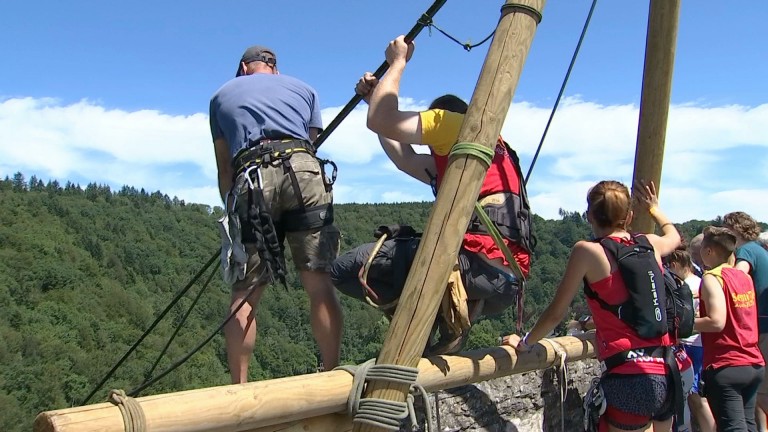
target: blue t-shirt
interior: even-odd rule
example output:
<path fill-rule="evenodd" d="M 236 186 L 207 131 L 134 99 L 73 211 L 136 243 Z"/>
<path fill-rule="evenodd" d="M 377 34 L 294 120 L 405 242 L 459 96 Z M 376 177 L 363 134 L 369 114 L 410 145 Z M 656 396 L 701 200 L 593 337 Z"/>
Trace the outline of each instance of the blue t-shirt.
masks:
<path fill-rule="evenodd" d="M 212 97 L 210 103 L 210 126 L 213 140 L 224 137 L 229 145 L 230 152 L 233 157 L 251 141 L 258 141 L 264 139 L 276 139 L 295 138 L 309 141 L 309 128 L 322 128 L 319 102 L 315 90 L 304 82 L 289 76 L 258 73 L 235 78 L 224 84 Z"/>
<path fill-rule="evenodd" d="M 760 333 L 768 333 L 768 252 L 757 241 L 750 241 L 735 250 L 736 262 L 745 261 L 750 264 L 750 273 L 755 287 L 755 291 L 758 301 L 758 320 Z"/>

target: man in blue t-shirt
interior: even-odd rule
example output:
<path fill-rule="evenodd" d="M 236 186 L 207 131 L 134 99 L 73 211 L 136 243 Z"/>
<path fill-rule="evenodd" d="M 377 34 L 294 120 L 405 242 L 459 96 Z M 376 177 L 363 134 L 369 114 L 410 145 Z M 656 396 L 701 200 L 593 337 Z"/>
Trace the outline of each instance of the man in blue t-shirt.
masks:
<path fill-rule="evenodd" d="M 210 100 L 210 127 L 214 143 L 220 194 L 227 210 L 227 217 L 222 218 L 223 261 L 225 266 L 225 279 L 232 284 L 231 311 L 236 315 L 224 329 L 232 383 L 245 383 L 256 338 L 255 312 L 265 286 L 275 280 L 275 266 L 282 272 L 282 240 L 287 239 L 301 282 L 309 296 L 312 330 L 319 347 L 325 368 L 338 366 L 342 324 L 341 308 L 328 272 L 339 251 L 340 233 L 333 223 L 331 184 L 327 182 L 312 145 L 322 128 L 318 98 L 314 89 L 297 79 L 278 73 L 275 52 L 269 48 L 255 46 L 247 49 L 239 62 L 235 78 L 225 83 Z M 277 235 L 265 240 L 269 231 Z M 243 307 L 234 312 L 244 300 Z"/>
<path fill-rule="evenodd" d="M 735 254 L 736 258 L 736 268 L 743 271 L 751 276 L 754 284 L 758 307 L 759 347 L 764 358 L 768 360 L 768 252 L 757 241 L 761 231 L 759 224 L 749 215 L 740 211 L 726 214 L 723 218 L 723 225 L 736 235 L 737 241 Z M 756 420 L 759 431 L 767 431 L 766 414 L 768 410 L 768 372 L 758 390 Z"/>

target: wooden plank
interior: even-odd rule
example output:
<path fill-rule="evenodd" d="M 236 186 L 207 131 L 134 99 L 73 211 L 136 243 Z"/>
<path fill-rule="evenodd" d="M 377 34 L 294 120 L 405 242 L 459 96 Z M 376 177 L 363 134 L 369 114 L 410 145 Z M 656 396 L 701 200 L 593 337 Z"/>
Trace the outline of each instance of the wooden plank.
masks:
<path fill-rule="evenodd" d="M 680 5 L 680 0 L 651 0 L 649 14 L 641 100 L 635 158 L 633 184 L 640 180 L 654 182 L 659 193 L 660 185 L 673 74 Z M 649 233 L 654 232 L 654 220 L 636 201 L 633 206 L 634 216 L 631 231 Z"/>

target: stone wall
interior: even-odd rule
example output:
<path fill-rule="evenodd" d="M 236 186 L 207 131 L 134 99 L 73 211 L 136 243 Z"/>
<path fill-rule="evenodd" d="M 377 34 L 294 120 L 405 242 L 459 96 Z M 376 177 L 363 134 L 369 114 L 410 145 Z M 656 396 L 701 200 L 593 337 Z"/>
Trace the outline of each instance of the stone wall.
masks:
<path fill-rule="evenodd" d="M 472 431 L 505 432 L 583 431 L 582 396 L 586 393 L 592 379 L 599 374 L 599 366 L 596 360 L 568 363 L 568 390 L 563 416 L 561 416 L 560 395 L 557 375 L 552 369 L 511 376 L 443 391 L 430 395 L 429 402 L 432 408 L 434 424 L 438 426 L 436 430 L 443 432 Z M 561 420 L 565 417 L 565 428 L 561 430 Z"/>

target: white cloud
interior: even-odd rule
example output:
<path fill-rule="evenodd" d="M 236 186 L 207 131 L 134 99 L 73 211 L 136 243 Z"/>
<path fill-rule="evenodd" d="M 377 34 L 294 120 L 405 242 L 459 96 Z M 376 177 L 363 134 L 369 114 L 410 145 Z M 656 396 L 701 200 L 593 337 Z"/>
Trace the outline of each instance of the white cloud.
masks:
<path fill-rule="evenodd" d="M 215 164 L 206 114 L 170 115 L 154 110 L 127 111 L 107 108 L 88 100 L 66 105 L 52 99 L 19 98 L 0 100 L 0 175 L 11 175 L 18 171 L 41 178 L 105 183 L 117 189 L 124 184 L 177 196 L 186 201 L 219 205 Z M 759 220 L 768 221 L 768 149 L 768 104 L 752 107 L 731 105 L 715 107 L 688 104 L 672 107 L 669 118 L 661 196 L 663 209 L 676 221 L 711 218 L 737 209 L 749 212 Z M 534 211 L 545 218 L 558 218 L 558 209 L 584 211 L 587 188 L 603 178 L 631 182 L 639 108 L 631 104 L 608 106 L 574 97 L 565 99 L 554 120 L 528 187 Z M 339 164 L 339 179 L 335 189 L 335 202 L 386 202 L 431 199 L 429 188 L 394 172 L 373 134 L 365 128 L 366 109 L 362 105 L 351 113 L 320 150 L 322 156 L 329 156 Z M 526 172 L 551 110 L 523 102 L 511 106 L 502 134 L 521 155 Z M 401 108 L 420 111 L 424 103 L 403 98 Z M 340 111 L 340 107 L 323 109 L 326 124 Z"/>

